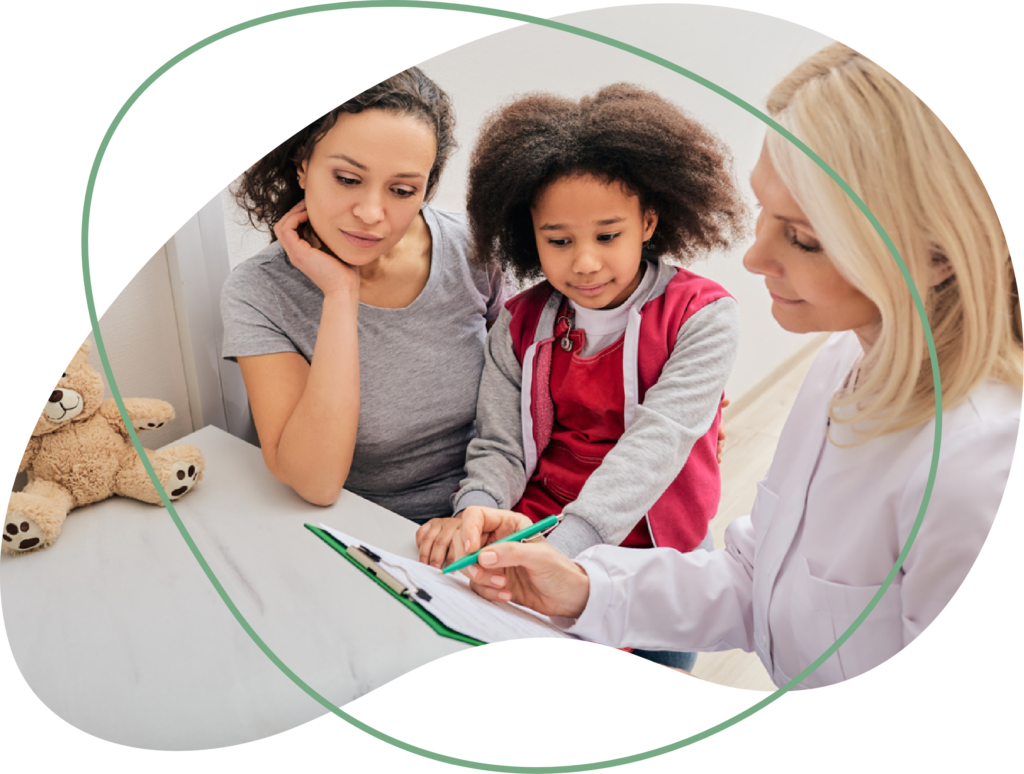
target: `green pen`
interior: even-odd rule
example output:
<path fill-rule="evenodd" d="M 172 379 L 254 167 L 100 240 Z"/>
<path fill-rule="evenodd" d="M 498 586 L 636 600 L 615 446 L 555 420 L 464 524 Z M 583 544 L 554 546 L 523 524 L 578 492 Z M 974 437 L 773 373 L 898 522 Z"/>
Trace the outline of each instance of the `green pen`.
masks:
<path fill-rule="evenodd" d="M 491 544 L 450 564 L 442 570 L 442 575 L 462 569 L 476 563 L 480 552 L 484 550 L 491 545 L 498 543 L 516 541 L 525 542 L 537 537 L 547 536 L 561 521 L 562 514 L 549 516 L 524 529 L 498 540 Z"/>

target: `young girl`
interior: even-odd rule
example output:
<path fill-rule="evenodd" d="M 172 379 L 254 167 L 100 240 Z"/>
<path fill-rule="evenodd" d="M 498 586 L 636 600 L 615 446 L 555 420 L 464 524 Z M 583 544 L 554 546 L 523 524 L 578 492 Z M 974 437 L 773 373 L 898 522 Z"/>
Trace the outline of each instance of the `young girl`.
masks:
<path fill-rule="evenodd" d="M 546 279 L 508 302 L 489 334 L 477 412 L 478 437 L 470 443 L 464 478 L 452 502 L 456 516 L 470 504 L 513 509 L 536 521 L 554 513 L 564 517 L 549 541 L 570 557 L 590 546 L 603 543 L 635 547 L 670 546 L 686 553 L 704 543 L 721 494 L 716 449 L 722 392 L 735 357 L 739 328 L 737 303 L 719 285 L 674 265 L 729 245 L 742 231 L 744 206 L 732 182 L 727 151 L 707 130 L 656 94 L 619 83 L 577 102 L 552 95 L 533 95 L 510 104 L 488 119 L 474 152 L 468 188 L 468 212 L 478 259 L 492 256 L 521 280 Z M 417 532 L 421 555 L 440 565 L 459 518 L 430 521 Z"/>

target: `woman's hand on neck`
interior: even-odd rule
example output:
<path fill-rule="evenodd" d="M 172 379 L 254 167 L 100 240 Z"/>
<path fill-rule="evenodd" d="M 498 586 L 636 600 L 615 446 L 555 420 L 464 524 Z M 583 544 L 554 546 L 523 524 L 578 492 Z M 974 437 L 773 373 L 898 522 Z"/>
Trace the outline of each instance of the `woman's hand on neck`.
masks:
<path fill-rule="evenodd" d="M 299 235 L 297 228 L 309 220 L 304 200 L 298 204 L 274 226 L 274 234 L 286 252 L 291 263 L 312 281 L 324 294 L 325 298 L 345 298 L 358 301 L 360 288 L 360 268 L 351 266 L 312 245 Z"/>

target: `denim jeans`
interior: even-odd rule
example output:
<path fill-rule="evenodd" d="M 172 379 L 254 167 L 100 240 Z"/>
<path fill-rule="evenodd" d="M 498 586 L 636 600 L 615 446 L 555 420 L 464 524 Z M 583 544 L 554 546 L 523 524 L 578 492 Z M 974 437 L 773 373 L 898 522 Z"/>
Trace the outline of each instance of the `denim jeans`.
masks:
<path fill-rule="evenodd" d="M 697 652 L 661 651 L 643 650 L 634 648 L 632 653 L 655 663 L 677 668 L 682 669 L 688 672 L 692 670 L 697 658 Z"/>

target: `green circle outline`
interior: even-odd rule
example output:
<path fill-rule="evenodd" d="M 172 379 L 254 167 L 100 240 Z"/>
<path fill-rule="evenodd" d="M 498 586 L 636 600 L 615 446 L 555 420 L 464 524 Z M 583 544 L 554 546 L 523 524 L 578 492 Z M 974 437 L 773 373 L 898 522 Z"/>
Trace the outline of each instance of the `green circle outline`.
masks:
<path fill-rule="evenodd" d="M 452 765 L 487 771 L 541 774 L 588 771 L 619 766 L 652 758 L 680 749 L 729 728 L 773 703 L 808 677 L 846 642 L 873 610 L 898 574 L 917 536 L 934 487 L 941 446 L 942 416 L 941 382 L 934 341 L 923 302 L 895 245 L 856 192 L 827 164 L 797 137 L 758 109 L 710 81 L 663 58 L 626 43 L 581 28 L 531 15 L 474 5 L 418 0 L 360 0 L 302 7 L 258 17 L 227 28 L 192 45 L 161 66 L 136 89 L 116 115 L 101 142 L 87 181 L 82 220 L 82 267 L 87 306 L 99 356 L 112 393 L 135 448 L 179 532 L 225 605 L 260 650 L 293 682 L 326 709 L 367 734 L 410 753 Z M 89 224 L 94 186 L 101 162 L 113 135 L 130 108 L 157 79 L 188 56 L 217 41 L 244 30 L 289 17 L 329 11 L 374 7 L 403 7 L 455 11 L 506 18 L 562 31 L 599 42 L 646 59 L 700 84 L 737 105 L 789 140 L 831 177 L 866 216 L 894 258 L 909 289 L 925 333 L 935 393 L 936 415 L 931 463 L 921 505 L 906 542 L 881 587 L 850 627 L 818 658 L 792 680 L 746 710 L 702 732 L 670 744 L 632 755 L 586 764 L 551 766 L 504 766 L 456 758 L 411 745 L 371 727 L 332 704 L 297 676 L 272 652 L 243 617 L 214 574 L 175 511 L 145 453 L 126 410 L 107 357 L 92 296 L 88 246 Z"/>

